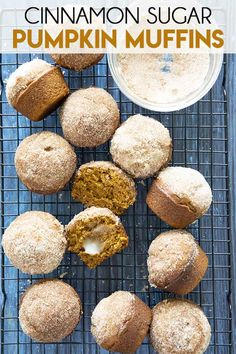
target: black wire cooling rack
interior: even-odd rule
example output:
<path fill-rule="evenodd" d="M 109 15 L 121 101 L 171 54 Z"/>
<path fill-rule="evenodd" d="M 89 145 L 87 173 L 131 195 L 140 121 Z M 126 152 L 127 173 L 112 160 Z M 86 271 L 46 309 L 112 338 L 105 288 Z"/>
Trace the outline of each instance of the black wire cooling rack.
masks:
<path fill-rule="evenodd" d="M 198 287 L 187 297 L 201 305 L 210 322 L 212 330 L 211 343 L 207 353 L 229 354 L 233 352 L 231 306 L 230 308 L 231 285 L 231 263 L 232 257 L 229 194 L 228 135 L 227 94 L 225 88 L 228 66 L 227 57 L 217 82 L 211 92 L 195 105 L 179 112 L 164 114 L 155 113 L 141 108 L 131 103 L 117 88 L 108 69 L 106 58 L 97 65 L 80 73 L 64 70 L 71 91 L 93 85 L 102 87 L 109 91 L 117 101 L 120 108 L 122 121 L 136 112 L 151 116 L 161 121 L 170 131 L 173 141 L 173 165 L 188 166 L 199 170 L 207 179 L 213 190 L 213 204 L 207 215 L 189 228 L 209 257 L 209 266 L 206 276 Z M 67 253 L 58 270 L 47 277 L 61 277 L 77 290 L 82 300 L 84 313 L 81 321 L 74 333 L 58 344 L 40 344 L 32 341 L 21 330 L 18 319 L 19 298 L 27 286 L 43 276 L 29 276 L 21 273 L 13 267 L 1 252 L 1 276 L 2 298 L 1 331 L 1 352 L 9 354 L 20 353 L 108 353 L 97 346 L 90 333 L 90 320 L 91 312 L 100 299 L 119 289 L 134 292 L 151 307 L 161 300 L 172 295 L 150 288 L 147 279 L 147 270 L 146 263 L 148 247 L 153 238 L 168 227 L 157 218 L 146 206 L 145 197 L 151 180 L 137 183 L 138 195 L 136 204 L 128 210 L 122 219 L 130 239 L 129 247 L 120 254 L 115 255 L 94 270 L 89 270 L 76 255 Z M 52 213 L 64 224 L 68 223 L 76 213 L 82 210 L 82 205 L 71 199 L 69 185 L 62 191 L 51 196 L 42 196 L 30 193 L 18 180 L 14 166 L 14 153 L 19 143 L 24 137 L 41 130 L 50 130 L 61 134 L 61 127 L 56 113 L 40 122 L 34 123 L 19 114 L 7 104 L 4 88 L 1 97 L 1 209 L 1 226 L 3 231 L 17 215 L 29 210 L 42 210 Z M 30 55 L 1 55 L 1 75 L 4 84 L 9 75 L 19 65 L 34 58 Z M 94 160 L 109 160 L 109 143 L 94 149 L 77 149 L 79 164 Z M 137 352 L 143 354 L 154 353 L 147 339 Z M 50 56 L 37 56 L 51 62 Z"/>

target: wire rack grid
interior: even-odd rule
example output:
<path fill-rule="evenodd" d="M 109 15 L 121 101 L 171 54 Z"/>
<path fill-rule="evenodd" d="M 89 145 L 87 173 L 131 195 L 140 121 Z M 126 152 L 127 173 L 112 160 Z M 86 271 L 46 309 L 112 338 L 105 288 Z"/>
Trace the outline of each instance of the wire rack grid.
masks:
<path fill-rule="evenodd" d="M 99 64 L 80 73 L 64 70 L 71 91 L 93 85 L 105 88 L 118 101 L 122 122 L 131 115 L 139 113 L 153 117 L 161 121 L 170 131 L 173 141 L 173 165 L 193 167 L 203 173 L 213 189 L 213 204 L 206 216 L 188 228 L 209 256 L 209 267 L 206 275 L 199 286 L 187 297 L 201 305 L 210 322 L 212 330 L 212 339 L 207 354 L 228 354 L 232 352 L 232 330 L 230 304 L 229 300 L 231 288 L 231 269 L 230 258 L 231 250 L 228 194 L 229 190 L 227 130 L 227 97 L 224 87 L 227 70 L 227 57 L 216 85 L 209 94 L 196 104 L 179 112 L 160 114 L 143 109 L 133 104 L 119 91 L 110 74 L 106 57 Z M 151 180 L 137 182 L 138 195 L 136 203 L 121 217 L 130 239 L 128 248 L 108 260 L 94 270 L 89 270 L 76 255 L 67 253 L 58 269 L 47 277 L 60 277 L 73 286 L 80 294 L 83 305 L 83 318 L 73 334 L 58 344 L 42 344 L 32 341 L 21 330 L 18 319 L 18 307 L 21 294 L 30 284 L 43 276 L 29 276 L 20 272 L 12 266 L 2 251 L 1 260 L 2 311 L 1 318 L 1 353 L 87 353 L 108 353 L 97 346 L 90 332 L 90 320 L 91 312 L 100 299 L 119 289 L 134 292 L 151 307 L 161 300 L 172 295 L 150 288 L 147 279 L 146 259 L 149 245 L 155 236 L 169 227 L 158 219 L 148 208 L 145 202 L 145 197 Z M 29 192 L 17 178 L 14 163 L 14 153 L 21 140 L 32 133 L 42 130 L 49 130 L 62 134 L 57 112 L 42 121 L 35 123 L 22 116 L 9 106 L 6 99 L 5 90 L 2 90 L 0 121 L 1 129 L 1 231 L 3 232 L 16 216 L 28 210 L 40 210 L 49 212 L 56 216 L 63 224 L 67 224 L 73 216 L 83 209 L 82 205 L 72 200 L 69 186 L 59 193 L 49 196 L 41 196 Z M 12 55 L 1 55 L 1 76 L 4 83 L 11 72 L 24 62 L 33 59 L 33 55 Z M 80 164 L 93 160 L 109 160 L 109 142 L 95 149 L 76 149 Z M 146 339 L 137 353 L 155 353 Z M 37 56 L 51 62 L 50 56 Z"/>

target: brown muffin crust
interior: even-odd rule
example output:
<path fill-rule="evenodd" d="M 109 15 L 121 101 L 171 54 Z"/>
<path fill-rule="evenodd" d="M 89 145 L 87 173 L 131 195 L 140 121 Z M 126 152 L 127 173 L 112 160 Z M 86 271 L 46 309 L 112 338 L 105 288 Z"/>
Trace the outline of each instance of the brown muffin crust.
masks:
<path fill-rule="evenodd" d="M 66 247 L 66 239 L 64 233 L 64 227 L 54 216 L 48 213 L 39 211 L 30 211 L 24 213 L 19 216 L 9 225 L 4 234 L 2 239 L 2 243 L 5 253 L 15 267 L 21 270 L 22 272 L 32 274 L 45 274 L 50 272 L 57 268 L 61 261 L 64 255 Z"/>
<path fill-rule="evenodd" d="M 49 279 L 40 281 L 30 286 L 25 292 L 21 298 L 20 302 L 19 319 L 23 331 L 33 339 L 40 342 L 56 342 L 60 341 L 67 336 L 72 333 L 80 320 L 82 311 L 80 299 L 75 290 L 68 284 L 56 279 Z"/>
<path fill-rule="evenodd" d="M 15 160 L 16 171 L 18 176 L 22 182 L 30 191 L 41 194 L 45 194 L 45 195 L 54 193 L 62 189 L 70 180 L 76 168 L 77 158 L 73 148 L 67 141 L 60 136 L 49 131 L 43 131 L 27 137 L 21 142 L 16 151 Z"/>
<path fill-rule="evenodd" d="M 104 54 L 87 54 L 83 53 L 85 54 L 52 54 L 51 56 L 54 61 L 60 66 L 77 71 L 81 71 L 98 63 L 103 58 Z"/>
<path fill-rule="evenodd" d="M 97 343 L 103 348 L 112 352 L 129 353 L 133 353 L 136 351 L 143 341 L 148 332 L 151 319 L 151 309 L 135 295 L 125 291 L 117 291 L 99 302 L 93 312 L 91 320 L 92 323 L 91 328 L 92 333 Z"/>
<path fill-rule="evenodd" d="M 94 161 L 81 165 L 75 175 L 72 190 L 72 198 L 79 201 L 87 206 L 106 207 L 113 211 L 116 214 L 120 215 L 131 205 L 135 202 L 136 196 L 135 182 L 127 174 L 110 162 L 106 161 Z"/>
<path fill-rule="evenodd" d="M 19 94 L 12 103 L 14 108 L 22 114 L 27 117 L 33 121 L 39 121 L 48 115 L 56 109 L 64 98 L 69 95 L 69 89 L 67 85 L 61 72 L 60 68 L 56 67 L 52 67 L 52 68 L 33 81 L 23 90 Z"/>
<path fill-rule="evenodd" d="M 119 110 L 116 102 L 110 94 L 103 89 L 96 87 L 92 87 L 85 89 L 81 89 L 74 92 L 67 98 L 62 107 L 60 113 L 60 119 L 63 132 L 66 139 L 72 144 L 79 147 L 93 147 L 101 145 L 110 139 L 119 125 Z"/>
<path fill-rule="evenodd" d="M 94 268 L 108 258 L 124 249 L 128 244 L 128 237 L 124 228 L 120 220 L 113 212 L 106 208 L 91 207 L 81 212 L 72 219 L 66 227 L 66 235 L 68 243 L 68 250 L 77 254 L 88 267 Z"/>
<path fill-rule="evenodd" d="M 161 302 L 154 307 L 152 311 L 153 315 L 150 332 L 150 339 L 154 350 L 160 354 L 201 354 L 205 352 L 209 344 L 211 335 L 211 329 L 208 320 L 199 306 L 191 301 L 184 299 L 169 299 Z"/>
<path fill-rule="evenodd" d="M 212 195 L 210 187 L 202 175 L 197 171 L 189 168 L 181 167 L 167 167 L 166 169 L 162 170 L 158 176 L 154 179 L 147 195 L 146 202 L 151 210 L 162 220 L 173 227 L 181 229 L 192 223 L 202 216 L 203 216 L 210 206 L 212 198 Z M 172 185 L 166 183 L 166 178 L 170 178 L 171 175 Z"/>
<path fill-rule="evenodd" d="M 175 228 L 180 228 L 178 229 L 184 228 L 188 225 L 194 222 L 198 217 L 197 211 L 193 208 L 188 200 L 185 201 L 185 204 L 182 204 L 179 199 L 174 195 L 172 195 L 166 191 L 162 183 L 155 179 L 152 183 L 147 195 L 146 202 L 151 210 L 158 215 L 160 219 Z"/>
<path fill-rule="evenodd" d="M 165 291 L 172 292 L 176 294 L 183 295 L 192 291 L 199 283 L 203 277 L 208 267 L 208 258 L 206 254 L 196 242 L 190 233 L 183 230 L 172 230 L 160 234 L 155 240 L 153 240 L 149 248 L 149 254 L 147 262 L 149 274 L 149 281 L 152 286 L 157 287 Z"/>

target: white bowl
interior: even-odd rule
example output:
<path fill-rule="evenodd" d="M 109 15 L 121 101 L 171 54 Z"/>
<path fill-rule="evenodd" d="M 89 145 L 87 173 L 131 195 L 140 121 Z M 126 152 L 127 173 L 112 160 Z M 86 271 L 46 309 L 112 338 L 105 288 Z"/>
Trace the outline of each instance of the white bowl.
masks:
<path fill-rule="evenodd" d="M 124 95 L 136 104 L 142 107 L 153 111 L 164 112 L 170 112 L 179 110 L 183 109 L 192 105 L 198 101 L 208 93 L 215 83 L 220 73 L 223 61 L 223 54 L 210 53 L 210 60 L 209 69 L 204 81 L 202 87 L 185 97 L 181 100 L 175 102 L 167 103 L 162 104 L 149 101 L 142 98 L 137 95 L 128 87 L 124 77 L 123 78 L 118 67 L 117 54 L 108 54 L 108 63 L 110 70 L 112 76 L 117 85 Z"/>

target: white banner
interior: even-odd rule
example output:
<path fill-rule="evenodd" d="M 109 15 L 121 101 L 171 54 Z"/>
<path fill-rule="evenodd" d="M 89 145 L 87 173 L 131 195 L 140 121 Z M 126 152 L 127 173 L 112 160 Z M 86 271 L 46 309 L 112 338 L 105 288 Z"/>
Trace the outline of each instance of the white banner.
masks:
<path fill-rule="evenodd" d="M 216 0 L 201 0 L 201 2 L 193 0 L 161 0 L 157 2 L 153 0 L 143 1 L 102 1 L 104 0 L 78 2 L 74 4 L 70 1 L 39 0 L 32 2 L 11 0 L 4 3 L 0 12 L 0 51 L 11 53 L 100 53 L 104 52 L 125 53 L 131 53 L 214 52 L 236 53 L 236 41 L 235 37 L 236 29 L 236 4 L 235 0 L 220 1 Z"/>

